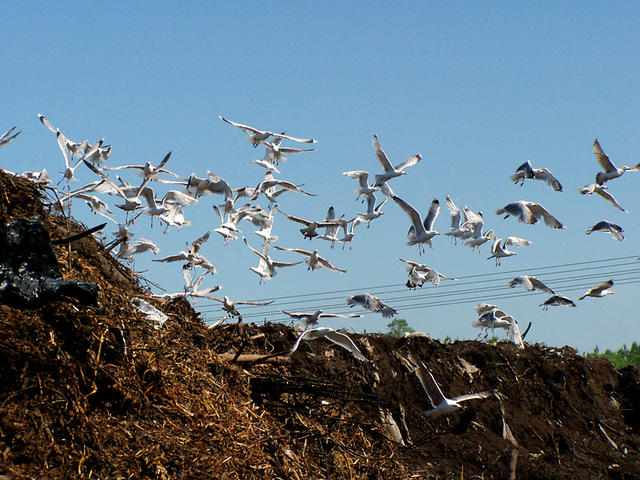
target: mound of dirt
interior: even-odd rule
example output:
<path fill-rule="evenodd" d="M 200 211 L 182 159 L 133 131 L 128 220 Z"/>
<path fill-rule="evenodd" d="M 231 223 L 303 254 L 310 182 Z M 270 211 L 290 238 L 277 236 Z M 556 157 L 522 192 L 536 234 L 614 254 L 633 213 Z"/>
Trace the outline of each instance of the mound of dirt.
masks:
<path fill-rule="evenodd" d="M 444 344 L 421 335 L 397 338 L 379 334 L 349 335 L 372 363 L 358 361 L 344 350 L 322 339 L 303 343 L 290 358 L 279 354 L 289 350 L 299 333 L 284 325 L 225 324 L 209 329 L 186 300 L 160 301 L 151 298 L 140 280 L 90 236 L 56 246 L 55 252 L 65 280 L 93 281 L 99 288 L 97 305 L 79 305 L 71 299 L 54 300 L 31 309 L 0 305 L 0 474 L 12 478 L 179 479 L 288 478 L 486 478 L 554 479 L 577 478 L 640 478 L 640 368 L 617 371 L 605 360 L 581 357 L 569 348 L 557 349 L 527 344 L 523 351 L 506 342 L 493 345 L 472 341 Z M 0 172 L 0 219 L 4 224 L 15 218 L 40 216 L 53 239 L 66 238 L 87 228 L 70 219 L 49 214 L 42 206 L 41 193 L 33 183 Z M 431 420 L 421 414 L 431 406 L 407 358 L 410 354 L 424 361 L 448 396 L 480 391 L 494 392 L 488 399 L 465 402 L 462 410 Z M 161 329 L 148 322 L 130 303 L 134 296 L 144 298 L 170 317 Z"/>

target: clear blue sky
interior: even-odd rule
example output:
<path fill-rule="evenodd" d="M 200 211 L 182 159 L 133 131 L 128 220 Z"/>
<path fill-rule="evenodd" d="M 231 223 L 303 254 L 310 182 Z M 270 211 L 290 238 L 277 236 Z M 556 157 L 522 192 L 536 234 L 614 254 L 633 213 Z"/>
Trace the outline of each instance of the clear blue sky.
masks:
<path fill-rule="evenodd" d="M 474 338 L 474 301 L 459 303 L 483 295 L 519 320 L 521 326 L 534 322 L 528 340 L 589 350 L 595 346 L 615 348 L 640 338 L 636 276 L 631 265 L 561 274 L 569 267 L 535 272 L 537 267 L 639 255 L 640 173 L 629 173 L 609 183 L 611 192 L 630 213 L 623 214 L 601 199 L 579 196 L 577 187 L 592 182 L 598 167 L 590 147 L 596 137 L 617 166 L 638 164 L 640 95 L 639 32 L 640 5 L 634 2 L 562 2 L 561 6 L 534 2 L 377 2 L 375 9 L 370 2 L 184 2 L 179 4 L 117 1 L 104 4 L 81 2 L 15 2 L 4 6 L 0 26 L 6 39 L 2 54 L 2 132 L 17 123 L 23 131 L 17 140 L 0 150 L 0 167 L 15 171 L 46 169 L 55 174 L 64 164 L 54 136 L 36 118 L 41 111 L 72 140 L 103 138 L 114 147 L 108 164 L 159 162 L 168 151 L 174 151 L 167 167 L 180 173 L 204 175 L 207 169 L 228 180 L 232 187 L 256 186 L 265 171 L 249 162 L 264 155 L 246 142 L 241 131 L 217 119 L 217 114 L 262 128 L 319 139 L 316 152 L 290 157 L 282 166 L 282 178 L 301 184 L 318 197 L 282 196 L 281 210 L 308 218 L 323 218 L 330 203 L 349 219 L 364 208 L 354 198 L 355 182 L 340 175 L 346 170 L 380 171 L 371 142 L 374 132 L 394 164 L 419 151 L 423 160 L 391 184 L 398 195 L 425 212 L 434 197 L 443 205 L 435 227 L 443 233 L 450 227 L 444 196 L 484 213 L 485 225 L 502 237 L 517 235 L 534 241 L 496 269 L 485 244 L 481 256 L 440 236 L 433 240 L 434 248 L 419 258 L 416 247 L 405 246 L 408 217 L 391 201 L 369 229 L 358 227 L 353 250 L 330 249 L 326 243 L 303 241 L 296 226 L 280 215 L 273 228 L 283 246 L 315 249 L 348 273 L 285 269 L 264 286 L 248 268 L 258 261 L 240 240 L 224 248 L 217 234 L 202 248 L 220 272 L 209 281 L 225 285 L 221 293 L 236 299 L 268 298 L 340 290 L 357 293 L 367 286 L 398 285 L 375 293 L 397 309 L 412 327 L 439 337 Z M 575 299 L 588 288 L 610 278 L 619 279 L 612 297 L 582 300 L 576 309 L 557 307 L 545 313 L 538 306 L 547 296 L 534 294 L 502 299 L 489 299 L 493 286 L 505 287 L 507 274 L 493 274 L 515 270 L 518 274 L 533 273 L 553 285 L 555 277 L 584 276 L 555 287 Z M 141 216 L 134 233 L 154 238 L 166 256 L 217 225 L 210 205 L 221 203 L 220 197 L 203 197 L 199 205 L 185 212 L 194 225 L 166 236 Z M 407 275 L 397 257 L 419 260 L 449 275 L 475 281 L 448 298 L 451 304 L 428 308 L 400 308 L 432 302 L 429 296 L 454 290 L 448 283 L 412 292 L 401 290 Z M 563 232 L 495 216 L 496 208 L 519 199 L 539 201 L 568 226 Z M 553 172 L 565 187 L 559 194 L 538 181 L 516 187 L 507 177 L 526 159 Z M 181 289 L 180 266 L 150 263 L 146 254 L 137 258 L 135 268 L 170 292 Z M 603 218 L 624 226 L 627 242 L 618 242 L 603 234 L 584 235 L 587 228 Z M 388 321 L 375 314 L 343 322 L 324 322 L 329 326 L 351 325 L 359 331 L 385 331 Z M 320 304 L 275 304 L 270 310 L 301 310 L 344 302 L 340 292 L 336 301 L 319 297 Z M 74 213 L 89 224 L 98 223 L 81 202 L 74 203 Z M 249 243 L 260 246 L 252 225 L 241 224 Z M 79 185 L 94 178 L 79 167 Z M 273 257 L 293 261 L 296 255 L 273 251 Z M 206 302 L 197 302 L 197 308 L 212 310 Z M 349 310 L 342 306 L 325 309 L 334 312 Z M 219 304 L 206 317 L 216 318 Z"/>

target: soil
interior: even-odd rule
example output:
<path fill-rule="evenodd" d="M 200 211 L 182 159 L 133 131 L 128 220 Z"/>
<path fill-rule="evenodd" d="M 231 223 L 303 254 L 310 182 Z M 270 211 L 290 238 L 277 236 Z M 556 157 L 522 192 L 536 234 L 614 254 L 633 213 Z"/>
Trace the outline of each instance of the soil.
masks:
<path fill-rule="evenodd" d="M 65 279 L 95 282 L 99 287 L 98 305 L 85 306 L 65 297 L 35 308 L 0 307 L 0 478 L 21 479 L 93 478 L 98 479 L 298 479 L 309 478 L 388 479 L 430 478 L 481 479 L 636 479 L 640 478 L 640 369 L 632 366 L 617 372 L 607 360 L 580 357 L 573 349 L 527 344 L 523 351 L 508 343 L 489 344 L 475 341 L 443 343 L 421 334 L 399 338 L 381 334 L 350 335 L 371 363 L 358 361 L 346 351 L 322 339 L 303 343 L 292 356 L 277 355 L 289 350 L 299 332 L 282 324 L 258 325 L 232 322 L 209 328 L 186 300 L 161 301 L 150 298 L 143 282 L 90 236 L 54 248 Z M 0 173 L 0 222 L 40 215 L 53 239 L 65 238 L 87 228 L 71 219 L 50 214 L 42 205 L 42 192 L 32 182 Z M 409 354 L 424 361 L 449 397 L 482 390 L 494 392 L 488 399 L 467 401 L 459 411 L 431 420 L 421 414 L 432 407 L 406 359 Z M 161 329 L 151 324 L 130 303 L 134 295 L 144 298 L 170 316 Z"/>

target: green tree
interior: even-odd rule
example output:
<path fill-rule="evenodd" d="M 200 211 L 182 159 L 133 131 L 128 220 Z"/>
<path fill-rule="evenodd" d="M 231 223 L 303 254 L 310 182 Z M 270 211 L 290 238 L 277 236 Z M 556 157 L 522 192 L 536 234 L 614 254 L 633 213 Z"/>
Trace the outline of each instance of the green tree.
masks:
<path fill-rule="evenodd" d="M 387 334 L 398 337 L 402 336 L 406 333 L 416 332 L 413 328 L 409 326 L 406 320 L 401 318 L 395 318 L 387 325 L 388 329 Z"/>

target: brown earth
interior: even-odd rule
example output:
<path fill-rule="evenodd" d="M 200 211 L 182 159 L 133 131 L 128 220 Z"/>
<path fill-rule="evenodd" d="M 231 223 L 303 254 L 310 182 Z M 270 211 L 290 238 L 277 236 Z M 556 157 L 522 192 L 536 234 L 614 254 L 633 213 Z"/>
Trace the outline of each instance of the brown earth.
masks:
<path fill-rule="evenodd" d="M 148 297 L 142 281 L 89 236 L 65 246 L 54 247 L 65 279 L 93 281 L 101 288 L 97 306 L 77 305 L 69 299 L 30 309 L 0 305 L 0 477 L 50 479 L 75 478 L 120 479 L 346 478 L 559 479 L 640 478 L 640 368 L 617 371 L 604 359 L 585 359 L 569 347 L 558 349 L 529 344 L 520 352 L 510 343 L 489 344 L 473 341 L 444 344 L 424 336 L 396 338 L 380 334 L 350 335 L 373 364 L 362 363 L 323 339 L 305 343 L 289 358 L 279 356 L 260 363 L 243 361 L 251 354 L 273 354 L 289 350 L 298 333 L 284 325 L 225 324 L 210 330 L 186 301 L 150 301 L 170 316 L 162 329 L 156 329 L 129 303 L 132 296 Z M 78 223 L 48 214 L 41 204 L 41 192 L 30 182 L 0 173 L 0 221 L 41 215 L 53 240 L 84 230 Z M 429 420 L 420 414 L 431 406 L 404 358 L 410 353 L 422 359 L 450 396 L 481 390 L 495 390 L 494 397 L 466 402 L 464 408 L 448 416 Z M 400 437 L 392 438 L 389 419 L 399 426 Z"/>

